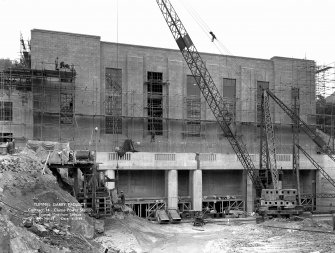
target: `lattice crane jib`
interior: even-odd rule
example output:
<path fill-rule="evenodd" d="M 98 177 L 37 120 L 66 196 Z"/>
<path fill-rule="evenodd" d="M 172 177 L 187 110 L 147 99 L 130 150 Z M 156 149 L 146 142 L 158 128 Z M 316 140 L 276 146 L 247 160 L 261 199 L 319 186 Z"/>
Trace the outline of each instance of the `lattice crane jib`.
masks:
<path fill-rule="evenodd" d="M 301 202 L 300 183 L 300 155 L 299 150 L 296 145 L 299 145 L 299 136 L 300 126 L 299 122 L 297 118 L 293 119 L 292 120 L 292 139 L 293 143 L 292 154 L 292 162 L 293 174 L 295 175 L 296 181 L 296 187 L 298 195 L 298 203 L 300 206 Z M 300 107 L 299 88 L 294 87 L 293 86 L 291 90 L 292 100 L 292 105 L 291 107 L 293 112 L 298 116 L 300 115 Z"/>
<path fill-rule="evenodd" d="M 268 95 L 274 100 L 289 117 L 294 121 L 298 122 L 299 126 L 302 131 L 311 138 L 314 143 L 318 146 L 323 153 L 327 155 L 335 162 L 335 153 L 326 143 L 313 128 L 309 127 L 296 113 L 287 106 L 276 96 L 269 90 L 267 90 Z"/>
<path fill-rule="evenodd" d="M 264 122 L 264 127 L 266 140 L 265 143 L 267 146 L 267 160 L 268 164 L 267 168 L 270 170 L 271 174 L 271 178 L 273 186 L 274 189 L 278 189 L 280 187 L 279 182 L 279 176 L 277 167 L 276 156 L 275 137 L 273 124 L 271 118 L 269 103 L 269 100 L 266 89 L 263 89 L 262 100 L 262 108 L 263 112 L 262 114 Z"/>
<path fill-rule="evenodd" d="M 268 163 L 268 157 L 267 153 L 268 153 L 267 145 L 267 141 L 265 127 L 264 116 L 264 112 L 263 107 L 264 99 L 263 92 L 260 98 L 261 100 L 261 107 L 259 108 L 260 112 L 260 167 L 259 176 L 263 183 L 266 188 L 268 188 L 269 183 L 270 184 L 269 180 L 271 179 L 269 176 L 269 171 L 267 167 Z"/>
<path fill-rule="evenodd" d="M 335 187 L 335 180 L 332 178 L 330 176 L 314 159 L 298 144 L 296 144 L 296 147 L 306 156 L 316 169 L 318 169 L 322 175 L 326 178 L 331 185 Z"/>
<path fill-rule="evenodd" d="M 296 173 L 299 169 L 299 150 L 296 146 L 297 143 L 299 146 L 299 136 L 300 126 L 299 121 L 297 118 L 293 118 L 295 119 L 292 119 L 293 126 L 292 124 L 293 142 L 293 172 Z M 298 117 L 300 113 L 299 93 L 299 89 L 293 87 L 292 90 L 292 110 Z"/>
<path fill-rule="evenodd" d="M 212 112 L 221 128 L 236 154 L 243 167 L 247 172 L 253 183 L 258 194 L 264 187 L 258 175 L 258 173 L 245 146 L 242 141 L 237 139 L 230 128 L 230 124 L 232 117 L 231 113 L 228 110 L 222 97 L 205 65 L 205 64 L 192 41 L 176 12 L 171 4 L 168 0 L 156 0 L 157 3 L 170 30 L 191 72 L 195 79 L 202 93 Z"/>

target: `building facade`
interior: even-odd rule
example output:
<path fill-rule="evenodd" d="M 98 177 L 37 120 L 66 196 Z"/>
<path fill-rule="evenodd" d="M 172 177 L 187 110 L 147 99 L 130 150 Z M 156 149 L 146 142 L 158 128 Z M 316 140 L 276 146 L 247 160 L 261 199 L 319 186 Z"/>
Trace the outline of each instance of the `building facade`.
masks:
<path fill-rule="evenodd" d="M 145 210 L 153 204 L 162 201 L 172 208 L 181 206 L 197 210 L 208 204 L 221 211 L 232 204 L 251 212 L 253 204 L 253 188 L 251 182 L 226 138 L 218 126 L 192 75 L 178 50 L 104 42 L 97 36 L 85 35 L 34 29 L 31 33 L 31 69 L 46 70 L 75 71 L 75 77 L 69 79 L 57 77 L 34 78 L 30 95 L 32 97 L 31 110 L 27 115 L 31 124 L 28 132 L 33 134 L 13 133 L 40 140 L 68 141 L 73 149 L 98 149 L 99 169 L 111 177 L 117 177 L 116 187 L 124 191 L 129 202 L 144 216 Z M 292 106 L 292 87 L 300 89 L 300 117 L 309 124 L 315 125 L 315 78 L 315 61 L 275 57 L 270 60 L 200 53 L 233 118 L 232 129 L 236 135 L 246 146 L 256 166 L 259 166 L 260 126 L 260 101 L 261 85 L 267 85 L 288 107 Z M 270 100 L 270 110 L 275 129 L 278 167 L 283 171 L 283 188 L 295 188 L 295 178 L 292 172 L 292 121 L 274 102 Z M 301 192 L 305 194 L 314 194 L 320 191 L 320 175 L 304 156 L 300 155 L 301 177 Z M 300 138 L 300 145 L 322 164 L 323 156 L 317 154 L 316 145 L 301 133 Z M 125 139 L 132 139 L 138 152 L 128 153 L 120 159 L 114 151 L 116 147 L 120 147 Z M 195 159 L 198 152 L 200 159 Z M 115 183 L 109 183 L 111 188 Z"/>

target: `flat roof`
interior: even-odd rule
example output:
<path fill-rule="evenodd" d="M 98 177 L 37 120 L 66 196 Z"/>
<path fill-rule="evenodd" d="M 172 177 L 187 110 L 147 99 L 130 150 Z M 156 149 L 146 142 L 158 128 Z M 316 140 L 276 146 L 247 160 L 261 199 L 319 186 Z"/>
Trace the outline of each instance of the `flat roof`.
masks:
<path fill-rule="evenodd" d="M 177 49 L 165 48 L 149 46 L 139 45 L 133 44 L 121 43 L 102 41 L 100 36 L 83 34 L 66 32 L 48 30 L 40 29 L 32 29 L 31 32 L 51 33 L 58 34 L 74 36 L 87 37 L 97 39 L 99 39 L 101 44 L 109 44 L 125 46 L 129 46 L 141 48 L 146 49 L 152 49 L 169 51 L 176 52 L 181 52 Z M 198 52 L 204 55 L 222 57 L 227 57 L 245 59 L 257 60 L 266 61 L 273 61 L 273 59 L 293 60 L 294 61 L 307 61 L 312 63 L 316 62 L 313 60 L 303 59 L 286 57 L 276 56 L 271 57 L 270 59 L 258 58 L 241 56 L 229 55 L 218 54 L 205 52 Z"/>

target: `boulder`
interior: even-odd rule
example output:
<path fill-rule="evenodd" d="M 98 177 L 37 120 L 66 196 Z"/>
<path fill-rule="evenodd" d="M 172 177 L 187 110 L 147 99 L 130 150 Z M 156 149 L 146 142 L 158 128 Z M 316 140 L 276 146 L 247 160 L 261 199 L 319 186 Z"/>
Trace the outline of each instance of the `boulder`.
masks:
<path fill-rule="evenodd" d="M 44 237 L 47 235 L 48 231 L 43 225 L 37 224 L 35 223 L 28 229 L 32 232 L 39 236 Z"/>
<path fill-rule="evenodd" d="M 100 234 L 104 233 L 104 225 L 105 225 L 103 220 L 95 220 L 94 226 L 95 230 L 96 233 Z"/>

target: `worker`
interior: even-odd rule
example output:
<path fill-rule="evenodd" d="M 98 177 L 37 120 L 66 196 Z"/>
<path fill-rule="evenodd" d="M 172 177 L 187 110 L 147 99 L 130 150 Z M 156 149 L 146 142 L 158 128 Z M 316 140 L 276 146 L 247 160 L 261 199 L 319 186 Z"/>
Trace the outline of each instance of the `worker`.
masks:
<path fill-rule="evenodd" d="M 13 140 L 6 143 L 8 143 L 7 146 L 7 152 L 10 154 L 14 154 L 15 150 L 15 139 L 11 139 Z"/>
<path fill-rule="evenodd" d="M 59 70 L 58 65 L 58 56 L 55 61 L 55 70 Z"/>
<path fill-rule="evenodd" d="M 126 205 L 125 204 L 125 196 L 122 190 L 120 193 L 120 197 L 122 206 Z"/>
<path fill-rule="evenodd" d="M 156 132 L 152 131 L 151 131 L 150 135 L 151 133 L 151 138 L 150 142 L 155 142 L 155 133 Z"/>
<path fill-rule="evenodd" d="M 211 30 L 210 32 L 209 32 L 212 37 L 211 41 L 214 42 L 215 39 L 217 39 L 215 35 Z"/>

